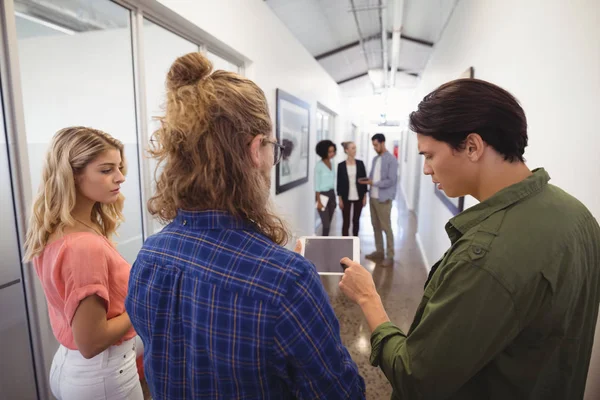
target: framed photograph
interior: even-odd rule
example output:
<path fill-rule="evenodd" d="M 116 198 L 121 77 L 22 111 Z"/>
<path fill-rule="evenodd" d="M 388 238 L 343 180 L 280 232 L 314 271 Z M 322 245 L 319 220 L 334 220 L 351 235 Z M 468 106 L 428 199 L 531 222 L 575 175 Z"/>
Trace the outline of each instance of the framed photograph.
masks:
<path fill-rule="evenodd" d="M 278 142 L 286 148 L 283 152 L 281 161 L 276 167 L 276 195 L 308 182 L 309 166 L 309 144 L 310 122 L 310 108 L 309 104 L 277 88 L 276 95 L 276 134 Z"/>
<path fill-rule="evenodd" d="M 434 190 L 436 195 L 446 206 L 452 213 L 454 215 L 461 213 L 464 209 L 464 197 L 455 198 L 451 198 L 447 196 L 443 190 L 439 190 L 434 183 Z M 466 71 L 461 74 L 459 78 L 463 78 L 474 79 L 474 67 L 469 67 Z"/>

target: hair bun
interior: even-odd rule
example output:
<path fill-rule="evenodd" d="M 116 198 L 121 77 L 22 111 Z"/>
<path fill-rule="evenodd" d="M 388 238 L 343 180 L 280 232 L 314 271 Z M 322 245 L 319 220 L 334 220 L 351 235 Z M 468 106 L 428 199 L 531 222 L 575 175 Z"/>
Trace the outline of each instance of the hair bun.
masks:
<path fill-rule="evenodd" d="M 199 52 L 192 52 L 178 58 L 175 61 L 172 65 L 167 75 L 167 87 L 170 89 L 177 89 L 185 86 L 194 84 L 210 75 L 213 67 L 211 62 Z"/>

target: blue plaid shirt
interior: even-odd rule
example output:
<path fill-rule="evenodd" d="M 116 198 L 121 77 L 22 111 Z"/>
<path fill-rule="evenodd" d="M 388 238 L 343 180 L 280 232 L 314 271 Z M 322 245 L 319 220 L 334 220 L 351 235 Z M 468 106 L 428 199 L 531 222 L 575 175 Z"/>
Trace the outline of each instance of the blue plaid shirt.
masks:
<path fill-rule="evenodd" d="M 226 213 L 213 211 L 197 212 L 180 211 L 176 219 L 159 233 L 147 239 L 132 268 L 126 307 L 134 327 L 144 343 L 144 367 L 151 393 L 155 400 L 200 399 L 365 399 L 365 387 L 356 365 L 341 342 L 338 322 L 314 266 L 301 256 L 273 243 L 248 222 L 235 219 Z"/>

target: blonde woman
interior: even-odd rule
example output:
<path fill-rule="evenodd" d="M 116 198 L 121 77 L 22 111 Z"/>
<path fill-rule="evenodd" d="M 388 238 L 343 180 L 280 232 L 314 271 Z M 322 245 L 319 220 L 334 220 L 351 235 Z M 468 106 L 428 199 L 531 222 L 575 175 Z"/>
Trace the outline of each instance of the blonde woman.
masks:
<path fill-rule="evenodd" d="M 143 399 L 136 364 L 136 335 L 124 306 L 130 270 L 130 266 L 115 249 L 110 239 L 121 221 L 124 198 L 119 187 L 125 180 L 126 167 L 122 143 L 103 132 L 85 127 L 71 127 L 59 131 L 54 137 L 47 155 L 40 188 L 34 203 L 26 241 L 26 260 L 32 260 L 43 287 L 48 304 L 50 320 L 54 334 L 60 345 L 53 359 L 50 374 L 50 386 L 55 397 L 60 400 L 91 399 Z"/>
<path fill-rule="evenodd" d="M 367 197 L 366 194 L 368 190 L 366 185 L 360 183 L 358 181 L 367 177 L 365 165 L 362 161 L 355 158 L 356 154 L 356 144 L 350 141 L 341 143 L 347 156 L 346 160 L 338 164 L 337 175 L 337 193 L 339 197 L 339 205 L 342 210 L 343 219 L 342 236 L 349 236 L 350 218 L 351 207 L 353 209 L 352 224 L 352 232 L 353 236 L 358 236 L 359 232 L 359 222 L 362 209 L 366 204 Z"/>

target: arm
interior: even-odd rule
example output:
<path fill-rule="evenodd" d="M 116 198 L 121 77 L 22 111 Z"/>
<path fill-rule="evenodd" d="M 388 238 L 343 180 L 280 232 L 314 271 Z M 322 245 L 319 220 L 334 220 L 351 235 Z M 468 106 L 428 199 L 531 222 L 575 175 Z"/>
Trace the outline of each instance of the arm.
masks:
<path fill-rule="evenodd" d="M 426 398 L 437 399 L 448 398 L 485 366 L 517 336 L 520 328 L 512 298 L 505 288 L 486 270 L 467 262 L 459 261 L 444 266 L 446 276 L 438 287 L 425 294 L 426 298 L 430 296 L 413 330 L 408 336 L 390 322 L 384 322 L 376 327 L 372 334 L 371 341 L 372 346 L 371 363 L 380 367 L 400 398 Z M 375 314 L 368 318 L 371 327 L 383 320 L 375 320 L 383 307 L 378 304 L 377 297 L 370 296 L 360 302 L 363 312 Z"/>
<path fill-rule="evenodd" d="M 385 171 L 382 175 L 381 179 L 377 182 L 372 182 L 372 186 L 375 186 L 379 188 L 384 188 L 395 187 L 397 184 L 397 174 L 398 166 L 397 161 L 393 156 L 392 159 L 385 157 L 389 159 Z"/>
<path fill-rule="evenodd" d="M 359 164 L 361 169 L 361 173 L 357 180 L 361 178 L 367 178 L 366 167 L 362 160 L 357 160 Z M 358 183 L 364 192 L 363 203 L 363 207 L 366 203 L 366 194 L 369 190 L 367 185 Z"/>
<path fill-rule="evenodd" d="M 341 195 L 340 195 L 342 187 L 341 174 L 340 174 L 342 167 L 342 163 L 340 163 L 338 164 L 337 173 L 337 178 L 336 191 L 338 195 L 338 196 L 341 200 Z"/>
<path fill-rule="evenodd" d="M 116 317 L 109 320 L 106 319 L 105 301 L 95 294 L 86 298 L 80 302 L 72 322 L 72 328 L 74 339 L 78 349 L 83 356 L 88 359 L 96 356 L 121 339 L 132 327 L 128 314 L 126 312 Z"/>
<path fill-rule="evenodd" d="M 314 179 L 315 199 L 316 204 L 317 202 L 317 207 L 319 211 L 323 208 L 320 199 L 320 193 L 318 189 L 319 189 L 320 185 L 320 177 L 319 164 L 318 162 L 315 166 L 314 173 Z"/>
<path fill-rule="evenodd" d="M 357 174 L 358 174 L 357 178 L 359 178 L 357 179 L 369 177 L 368 176 L 366 172 L 366 167 L 363 161 L 361 160 L 357 160 L 357 165 L 359 166 L 360 170 L 357 168 Z"/>
<path fill-rule="evenodd" d="M 381 155 L 377 157 L 375 157 L 372 162 L 372 167 L 367 177 L 369 179 L 362 184 L 366 185 L 374 185 L 373 182 L 375 167 L 378 158 L 379 157 L 380 159 Z M 366 169 L 365 172 L 366 174 Z"/>
<path fill-rule="evenodd" d="M 365 382 L 360 376 L 356 365 L 341 342 L 339 324 L 314 267 L 310 265 L 292 284 L 281 304 L 281 313 L 276 323 L 274 343 L 275 361 L 277 373 L 297 399 L 365 399 Z"/>
<path fill-rule="evenodd" d="M 89 236 L 72 242 L 65 251 L 60 268 L 61 274 L 65 287 L 65 306 L 64 313 L 71 327 L 77 348 L 85 358 L 92 358 L 122 338 L 132 326 L 127 314 L 125 313 L 107 321 L 107 310 L 110 304 L 109 289 L 109 267 L 106 255 L 106 246 L 100 238 L 89 239 Z"/>
<path fill-rule="evenodd" d="M 341 195 L 342 187 L 341 170 L 344 168 L 342 167 L 343 163 L 339 163 L 338 165 L 337 174 L 337 184 L 336 191 L 338 195 L 338 201 L 339 206 L 343 211 L 344 206 L 343 199 Z M 348 180 L 347 175 L 345 175 L 345 179 Z"/>

